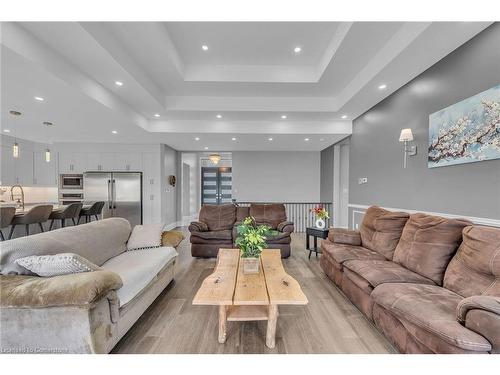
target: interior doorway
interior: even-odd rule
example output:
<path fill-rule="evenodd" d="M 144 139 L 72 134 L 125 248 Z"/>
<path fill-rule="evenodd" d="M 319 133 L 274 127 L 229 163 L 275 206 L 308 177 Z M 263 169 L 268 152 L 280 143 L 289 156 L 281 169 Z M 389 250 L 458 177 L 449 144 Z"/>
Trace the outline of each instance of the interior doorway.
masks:
<path fill-rule="evenodd" d="M 201 167 L 201 184 L 202 188 L 201 201 L 202 204 L 217 204 L 232 203 L 232 167 Z"/>
<path fill-rule="evenodd" d="M 335 227 L 344 228 L 348 228 L 349 222 L 348 212 L 349 198 L 349 157 L 350 139 L 343 140 L 334 146 L 334 196 L 333 209 L 334 215 L 333 222 Z"/>

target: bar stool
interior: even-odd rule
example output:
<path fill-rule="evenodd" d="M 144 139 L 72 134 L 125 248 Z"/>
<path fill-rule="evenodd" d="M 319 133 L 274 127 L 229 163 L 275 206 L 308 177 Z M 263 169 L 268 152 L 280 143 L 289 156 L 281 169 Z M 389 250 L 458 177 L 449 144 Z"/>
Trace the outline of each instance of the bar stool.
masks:
<path fill-rule="evenodd" d="M 88 223 L 90 217 L 90 221 L 92 221 L 92 216 L 94 216 L 96 220 L 99 220 L 98 215 L 101 214 L 102 210 L 104 206 L 105 202 L 101 201 L 97 202 L 95 202 L 92 206 L 84 208 L 80 211 L 80 216 L 78 220 L 78 224 L 80 221 L 80 217 L 85 217 L 85 222 Z"/>
<path fill-rule="evenodd" d="M 9 239 L 11 239 L 16 226 L 24 224 L 26 229 L 26 235 L 29 235 L 29 224 L 38 224 L 42 232 L 44 232 L 42 223 L 47 221 L 52 211 L 53 207 L 52 205 L 40 205 L 34 207 L 27 212 L 23 214 L 15 215 L 12 223 Z"/>
<path fill-rule="evenodd" d="M 66 225 L 66 219 L 72 219 L 73 225 L 77 225 L 75 218 L 79 218 L 79 215 L 83 205 L 82 203 L 73 203 L 62 209 L 54 211 L 50 214 L 49 219 L 51 221 L 49 231 L 52 230 L 53 225 L 55 220 L 61 220 L 61 226 L 63 229 Z"/>
<path fill-rule="evenodd" d="M 0 210 L 0 237 L 2 241 L 6 240 L 1 230 L 3 228 L 10 226 L 14 217 L 16 212 L 16 208 L 14 207 L 1 207 Z"/>

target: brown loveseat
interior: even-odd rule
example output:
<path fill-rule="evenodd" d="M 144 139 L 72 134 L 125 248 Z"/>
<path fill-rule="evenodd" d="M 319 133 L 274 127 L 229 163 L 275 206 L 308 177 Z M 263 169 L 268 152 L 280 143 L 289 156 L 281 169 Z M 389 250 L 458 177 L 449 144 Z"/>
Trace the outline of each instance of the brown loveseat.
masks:
<path fill-rule="evenodd" d="M 320 265 L 324 271 L 344 293 L 394 344 L 402 353 L 500 353 L 500 229 L 473 225 L 465 219 L 450 219 L 418 213 L 411 215 L 400 212 L 390 212 L 378 207 L 370 207 L 367 211 L 359 232 L 343 229 L 330 229 L 328 240 L 322 242 L 322 255 Z"/>
<path fill-rule="evenodd" d="M 201 208 L 198 221 L 192 222 L 189 227 L 191 234 L 191 252 L 193 257 L 216 257 L 220 248 L 235 247 L 234 243 L 237 234 L 236 227 L 239 224 L 248 216 L 252 216 L 258 224 L 266 224 L 276 231 L 280 234 L 268 238 L 267 241 L 269 248 L 280 249 L 283 258 L 290 257 L 290 252 L 291 234 L 294 229 L 293 223 L 287 221 L 285 206 L 282 204 L 253 204 L 249 207 L 242 207 L 231 204 L 225 204 L 223 205 L 205 205 Z"/>

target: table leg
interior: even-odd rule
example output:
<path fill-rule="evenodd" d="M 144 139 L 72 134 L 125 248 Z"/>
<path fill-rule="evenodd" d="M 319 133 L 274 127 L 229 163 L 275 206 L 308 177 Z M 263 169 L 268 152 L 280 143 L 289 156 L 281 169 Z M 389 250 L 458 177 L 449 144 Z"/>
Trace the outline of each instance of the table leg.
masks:
<path fill-rule="evenodd" d="M 312 251 L 311 252 L 310 245 L 310 238 L 309 234 L 306 233 L 306 249 L 309 250 L 309 254 L 308 258 L 310 259 Z"/>
<path fill-rule="evenodd" d="M 218 342 L 221 343 L 225 343 L 226 339 L 226 335 L 227 313 L 227 306 L 223 305 L 222 305 L 220 306 L 219 307 L 219 325 Z"/>
<path fill-rule="evenodd" d="M 271 349 L 275 347 L 275 339 L 276 329 L 278 314 L 278 306 L 273 304 L 269 306 L 269 312 L 267 325 L 266 342 L 266 346 Z"/>

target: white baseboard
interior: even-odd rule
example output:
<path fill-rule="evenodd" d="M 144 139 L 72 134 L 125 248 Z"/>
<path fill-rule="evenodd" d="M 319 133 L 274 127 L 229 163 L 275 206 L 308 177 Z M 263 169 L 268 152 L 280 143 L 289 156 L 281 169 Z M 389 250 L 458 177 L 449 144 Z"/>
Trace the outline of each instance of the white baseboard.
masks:
<path fill-rule="evenodd" d="M 444 213 L 424 211 L 418 210 L 413 210 L 402 208 L 398 208 L 386 207 L 382 206 L 380 207 L 390 211 L 398 211 L 407 212 L 411 214 L 420 212 L 431 215 L 440 216 L 448 218 L 462 218 L 470 220 L 474 224 L 497 227 L 500 227 L 500 220 L 496 219 L 479 217 L 475 217 L 466 215 L 460 215 Z M 353 204 L 349 203 L 348 206 L 350 208 L 366 210 L 371 206 L 365 205 Z"/>

